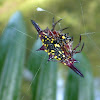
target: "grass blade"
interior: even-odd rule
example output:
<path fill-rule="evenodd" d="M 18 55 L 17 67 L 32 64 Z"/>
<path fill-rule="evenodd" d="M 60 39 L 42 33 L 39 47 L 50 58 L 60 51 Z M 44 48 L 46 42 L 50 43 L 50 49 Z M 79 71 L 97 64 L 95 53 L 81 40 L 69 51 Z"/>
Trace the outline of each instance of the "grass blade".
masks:
<path fill-rule="evenodd" d="M 34 76 L 33 85 L 32 83 L 32 88 L 33 100 L 56 100 L 56 81 L 57 79 L 56 80 L 57 74 L 57 63 L 52 61 L 51 62 L 47 62 L 48 58 L 48 54 L 47 56 L 46 52 L 42 51 L 35 51 L 41 47 L 41 42 L 39 39 L 35 44 L 32 51 L 33 51 L 29 58 L 29 61 L 28 65 Z M 37 74 L 38 69 L 39 71 Z"/>
<path fill-rule="evenodd" d="M 77 54 L 75 57 L 75 59 L 79 60 L 81 62 L 74 65 L 77 66 L 78 69 L 80 69 L 84 76 L 84 78 L 81 77 L 77 75 L 77 74 L 70 70 L 69 73 L 66 85 L 65 94 L 64 100 L 94 100 L 94 95 L 93 90 L 94 92 L 93 83 L 93 78 L 91 68 L 91 66 L 88 60 L 85 56 L 86 55 L 81 54 Z"/>
<path fill-rule="evenodd" d="M 7 50 L 3 52 L 6 53 L 5 61 L 2 62 L 4 62 L 2 71 L 1 75 L 0 90 L 0 100 L 18 100 L 19 96 L 19 92 L 21 84 L 21 80 L 22 74 L 24 63 L 25 54 L 26 40 L 26 35 L 19 33 L 20 32 L 14 29 L 15 28 L 21 30 L 24 32 L 26 32 L 25 24 L 23 20 L 23 18 L 20 12 L 16 12 L 11 18 L 3 34 L 2 39 L 6 39 L 1 42 L 5 44 L 2 44 L 4 48 L 0 48 L 2 49 L 4 49 L 2 50 L 7 49 Z"/>

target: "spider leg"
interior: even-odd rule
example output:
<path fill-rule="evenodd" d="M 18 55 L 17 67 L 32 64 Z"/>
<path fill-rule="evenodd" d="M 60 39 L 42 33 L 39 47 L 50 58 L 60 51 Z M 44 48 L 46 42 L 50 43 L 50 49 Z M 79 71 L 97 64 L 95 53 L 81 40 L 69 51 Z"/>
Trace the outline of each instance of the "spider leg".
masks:
<path fill-rule="evenodd" d="M 42 30 L 43 32 L 48 33 L 49 28 L 47 27 L 46 29 Z"/>
<path fill-rule="evenodd" d="M 52 60 L 54 57 L 54 55 L 50 54 L 49 57 L 48 61 Z"/>
<path fill-rule="evenodd" d="M 80 53 L 83 49 L 84 45 L 84 42 L 81 48 L 82 49 L 73 53 L 77 54 L 75 53 Z"/>
<path fill-rule="evenodd" d="M 59 62 L 59 61 L 55 59 L 51 59 L 51 61 L 55 62 Z"/>
<path fill-rule="evenodd" d="M 80 61 L 73 59 L 74 63 L 80 63 Z"/>
<path fill-rule="evenodd" d="M 51 31 L 54 31 L 56 24 L 58 23 L 63 19 L 61 19 L 54 23 L 54 16 L 53 18 L 52 25 L 53 29 L 52 27 Z"/>
<path fill-rule="evenodd" d="M 80 46 L 81 40 L 81 36 L 80 34 L 80 39 L 78 44 L 77 45 L 73 50 L 74 51 Z"/>
<path fill-rule="evenodd" d="M 65 33 L 65 36 L 68 36 L 69 34 L 70 33 Z"/>
<path fill-rule="evenodd" d="M 73 35 L 71 38 L 71 41 L 73 41 Z"/>
<path fill-rule="evenodd" d="M 58 31 L 60 31 L 60 33 L 64 30 L 70 28 L 68 27 L 62 29 Z"/>

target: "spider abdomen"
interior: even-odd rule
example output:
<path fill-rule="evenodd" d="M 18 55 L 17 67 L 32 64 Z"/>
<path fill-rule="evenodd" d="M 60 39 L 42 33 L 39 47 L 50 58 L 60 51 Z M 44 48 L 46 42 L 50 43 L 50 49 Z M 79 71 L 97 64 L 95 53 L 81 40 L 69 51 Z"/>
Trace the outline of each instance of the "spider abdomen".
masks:
<path fill-rule="evenodd" d="M 49 58 L 49 59 L 53 59 L 54 58 L 60 61 L 65 57 L 64 51 L 60 48 L 60 44 L 59 43 L 58 44 L 56 40 L 46 35 L 43 35 L 41 39 L 42 43 L 45 48 L 44 51 L 47 52 L 50 57 Z M 45 33 L 44 32 L 44 34 L 45 34 Z M 40 37 L 41 37 L 41 36 L 40 35 Z"/>

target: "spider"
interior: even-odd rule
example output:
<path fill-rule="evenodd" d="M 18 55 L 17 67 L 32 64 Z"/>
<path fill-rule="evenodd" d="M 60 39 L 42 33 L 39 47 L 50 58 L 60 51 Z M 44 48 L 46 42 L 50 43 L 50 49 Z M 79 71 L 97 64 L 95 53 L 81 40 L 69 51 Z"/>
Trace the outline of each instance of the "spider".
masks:
<path fill-rule="evenodd" d="M 75 48 L 73 49 L 72 50 L 73 42 L 73 38 L 68 35 L 70 33 L 62 33 L 63 30 L 68 29 L 68 27 L 66 28 L 60 29 L 62 30 L 56 31 L 55 28 L 56 24 L 60 22 L 63 19 L 61 19 L 56 22 L 54 22 L 54 16 L 53 18 L 52 28 L 51 31 L 48 27 L 44 30 L 41 29 L 35 21 L 31 20 L 32 23 L 36 29 L 40 38 L 42 42 L 42 46 L 36 51 L 43 50 L 48 53 L 49 57 L 48 61 L 49 61 L 55 58 L 57 60 L 65 65 L 67 65 L 69 67 L 75 72 L 82 77 L 84 77 L 82 73 L 74 66 L 74 63 L 78 63 L 80 61 L 75 60 L 73 57 L 74 54 L 79 53 L 81 52 L 84 46 L 84 42 L 80 50 L 78 51 L 75 50 L 80 46 L 81 42 L 81 34 L 80 37 L 79 42 Z"/>

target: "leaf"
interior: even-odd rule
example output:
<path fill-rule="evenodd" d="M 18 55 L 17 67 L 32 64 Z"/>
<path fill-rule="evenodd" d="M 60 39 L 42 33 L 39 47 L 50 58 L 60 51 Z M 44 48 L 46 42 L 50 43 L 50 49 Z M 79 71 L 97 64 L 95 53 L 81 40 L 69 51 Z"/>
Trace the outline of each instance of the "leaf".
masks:
<path fill-rule="evenodd" d="M 2 48 L 0 50 L 1 50 L 0 55 L 2 55 L 3 58 L 3 55 L 6 55 L 4 60 L 3 62 L 4 62 L 2 71 L 1 75 L 0 90 L 0 100 L 18 100 L 19 96 L 19 92 L 21 84 L 22 73 L 24 64 L 25 53 L 26 43 L 26 35 L 23 34 L 16 30 L 17 29 L 24 32 L 25 33 L 26 31 L 25 24 L 23 20 L 23 18 L 20 12 L 16 12 L 11 18 L 2 36 L 1 45 Z M 4 54 L 1 54 L 3 52 Z"/>
<path fill-rule="evenodd" d="M 91 65 L 89 61 L 88 60 L 85 55 L 81 54 L 77 54 L 75 57 L 75 59 L 80 61 L 81 62 L 74 65 L 83 73 L 84 77 L 84 78 L 81 77 L 77 75 L 77 74 L 70 70 L 68 76 L 67 82 L 66 84 L 65 93 L 64 100 L 94 100 L 94 95 L 93 90 L 94 92 L 93 83 L 93 78 L 91 69 Z"/>
<path fill-rule="evenodd" d="M 33 82 L 32 84 L 32 88 L 33 100 L 56 100 L 56 89 L 57 73 L 57 62 L 52 62 L 54 61 L 47 62 L 48 58 L 48 56 L 46 52 L 42 51 L 35 51 L 41 47 L 41 41 L 39 40 L 38 39 L 33 47 L 32 51 L 33 51 L 30 56 L 29 59 L 28 65 L 30 70 L 31 70 L 34 76 Z"/>
<path fill-rule="evenodd" d="M 23 20 L 22 16 L 21 18 L 22 15 L 18 15 L 16 12 L 16 15 L 12 16 L 13 17 L 9 20 L 8 24 L 4 30 L 1 37 L 0 38 L 0 72 L 1 74 L 3 63 L 4 65 L 5 58 L 10 44 L 11 45 L 12 44 L 15 38 L 16 37 L 22 35 L 20 34 L 25 34 L 26 33 L 25 26 Z"/>

